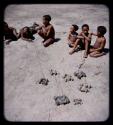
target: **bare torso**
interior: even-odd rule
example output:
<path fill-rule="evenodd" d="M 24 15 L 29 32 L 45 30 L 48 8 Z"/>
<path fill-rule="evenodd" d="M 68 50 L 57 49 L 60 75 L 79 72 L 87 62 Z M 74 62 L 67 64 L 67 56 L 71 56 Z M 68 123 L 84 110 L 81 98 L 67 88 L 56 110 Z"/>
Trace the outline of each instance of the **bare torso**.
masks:
<path fill-rule="evenodd" d="M 71 33 L 70 31 L 68 38 L 69 42 L 73 44 L 76 40 L 77 38 L 78 33 L 76 32 Z"/>
<path fill-rule="evenodd" d="M 48 26 L 42 25 L 42 31 L 45 36 L 46 34 L 48 38 L 55 38 L 55 32 L 54 28 L 50 23 Z M 47 33 L 48 33 L 48 34 L 47 35 Z"/>
<path fill-rule="evenodd" d="M 95 48 L 93 49 L 97 49 L 100 48 L 102 43 L 105 41 L 105 37 L 97 37 L 96 41 L 93 47 Z M 101 48 L 104 49 L 104 46 Z"/>

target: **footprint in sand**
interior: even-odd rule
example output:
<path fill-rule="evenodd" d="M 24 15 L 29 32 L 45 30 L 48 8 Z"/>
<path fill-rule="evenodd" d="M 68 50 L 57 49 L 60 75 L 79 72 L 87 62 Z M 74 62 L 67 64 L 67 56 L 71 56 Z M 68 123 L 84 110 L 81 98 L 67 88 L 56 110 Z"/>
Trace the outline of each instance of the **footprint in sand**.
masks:
<path fill-rule="evenodd" d="M 73 100 L 74 104 L 75 105 L 79 105 L 83 104 L 83 103 L 82 99 L 78 98 Z"/>
<path fill-rule="evenodd" d="M 74 72 L 74 76 L 75 76 L 79 79 L 81 79 L 83 77 L 87 77 L 85 73 L 82 71 L 78 71 L 80 72 Z"/>
<path fill-rule="evenodd" d="M 63 78 L 65 82 L 74 81 L 73 77 L 70 75 L 66 74 L 61 78 Z"/>
<path fill-rule="evenodd" d="M 44 85 L 48 85 L 49 80 L 45 78 L 41 78 L 39 82 L 38 80 L 38 83 Z"/>
<path fill-rule="evenodd" d="M 50 75 L 53 76 L 54 76 L 61 74 L 59 73 L 55 70 L 51 69 L 50 71 Z"/>
<path fill-rule="evenodd" d="M 93 87 L 91 85 L 85 84 L 80 84 L 79 91 L 87 93 L 91 91 L 89 90 Z"/>

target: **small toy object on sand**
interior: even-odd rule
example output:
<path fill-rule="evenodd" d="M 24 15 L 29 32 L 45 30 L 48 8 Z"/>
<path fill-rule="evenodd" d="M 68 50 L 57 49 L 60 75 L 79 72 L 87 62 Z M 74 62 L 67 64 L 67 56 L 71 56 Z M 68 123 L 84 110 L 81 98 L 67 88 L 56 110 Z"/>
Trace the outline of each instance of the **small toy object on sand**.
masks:
<path fill-rule="evenodd" d="M 80 91 L 83 92 L 88 93 L 92 87 L 91 85 L 85 84 L 81 84 L 79 88 Z"/>
<path fill-rule="evenodd" d="M 39 84 L 46 85 L 48 85 L 49 80 L 45 78 L 41 78 L 39 82 Z"/>
<path fill-rule="evenodd" d="M 57 106 L 62 105 L 69 104 L 70 102 L 69 98 L 67 96 L 63 95 L 61 96 L 54 96 L 54 99 Z"/>
<path fill-rule="evenodd" d="M 74 80 L 71 75 L 65 74 L 63 77 L 63 79 L 66 81 L 64 82 L 74 81 Z"/>
<path fill-rule="evenodd" d="M 79 105 L 83 104 L 82 99 L 78 98 L 79 99 L 75 99 L 73 100 L 74 104 L 75 105 Z"/>
<path fill-rule="evenodd" d="M 74 76 L 75 76 L 79 79 L 81 79 L 83 77 L 87 77 L 85 73 L 82 71 L 78 72 L 74 72 Z"/>

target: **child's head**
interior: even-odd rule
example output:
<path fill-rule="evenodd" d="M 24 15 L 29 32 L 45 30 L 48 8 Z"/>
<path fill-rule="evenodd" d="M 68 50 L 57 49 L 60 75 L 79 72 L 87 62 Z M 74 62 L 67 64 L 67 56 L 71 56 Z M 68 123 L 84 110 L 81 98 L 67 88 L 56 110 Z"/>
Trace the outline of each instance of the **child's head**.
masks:
<path fill-rule="evenodd" d="M 3 26 L 4 30 L 7 30 L 8 28 L 8 24 L 5 22 L 3 22 Z"/>
<path fill-rule="evenodd" d="M 85 34 L 87 34 L 89 30 L 89 25 L 87 24 L 83 24 L 82 27 L 82 32 Z"/>
<path fill-rule="evenodd" d="M 25 32 L 29 32 L 29 26 L 28 28 L 27 26 L 23 28 L 24 33 Z"/>
<path fill-rule="evenodd" d="M 105 26 L 98 26 L 97 29 L 97 35 L 99 36 L 103 36 L 107 31 Z"/>
<path fill-rule="evenodd" d="M 43 18 L 43 24 L 47 25 L 47 23 L 48 25 L 51 20 L 51 16 L 49 15 L 44 15 Z"/>
<path fill-rule="evenodd" d="M 70 31 L 73 32 L 78 30 L 80 28 L 76 25 L 74 24 L 70 27 Z"/>

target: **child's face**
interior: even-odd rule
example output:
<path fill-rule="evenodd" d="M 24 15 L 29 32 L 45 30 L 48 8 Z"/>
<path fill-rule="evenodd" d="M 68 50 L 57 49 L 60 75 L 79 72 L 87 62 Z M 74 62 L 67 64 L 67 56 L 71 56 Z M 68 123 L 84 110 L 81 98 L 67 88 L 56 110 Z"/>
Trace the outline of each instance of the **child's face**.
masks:
<path fill-rule="evenodd" d="M 71 32 L 74 32 L 75 30 L 73 26 L 71 26 L 70 29 Z"/>
<path fill-rule="evenodd" d="M 82 30 L 83 33 L 86 34 L 87 34 L 89 30 L 88 27 L 83 27 Z"/>
<path fill-rule="evenodd" d="M 101 36 L 101 34 L 97 29 L 97 36 Z"/>
<path fill-rule="evenodd" d="M 45 25 L 49 24 L 49 21 L 47 20 L 43 17 L 43 24 Z"/>

